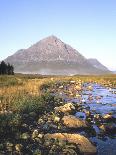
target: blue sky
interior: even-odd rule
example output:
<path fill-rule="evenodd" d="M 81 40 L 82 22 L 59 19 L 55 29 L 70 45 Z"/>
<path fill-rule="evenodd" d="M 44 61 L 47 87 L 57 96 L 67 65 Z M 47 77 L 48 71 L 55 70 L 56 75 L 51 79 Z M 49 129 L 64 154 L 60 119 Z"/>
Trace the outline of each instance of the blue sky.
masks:
<path fill-rule="evenodd" d="M 63 41 L 69 44 L 73 47 L 77 49 L 81 54 L 88 58 L 96 58 L 110 69 L 116 70 L 116 0 L 0 0 L 0 60 L 1 60 L 14 53 L 19 49 L 26 48 L 35 43 L 41 39 L 50 35 L 55 35 Z"/>

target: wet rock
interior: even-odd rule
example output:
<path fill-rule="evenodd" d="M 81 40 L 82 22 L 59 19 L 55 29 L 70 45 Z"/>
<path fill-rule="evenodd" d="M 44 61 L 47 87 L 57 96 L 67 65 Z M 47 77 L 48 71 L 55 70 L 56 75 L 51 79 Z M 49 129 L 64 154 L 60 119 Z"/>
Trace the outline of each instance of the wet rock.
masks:
<path fill-rule="evenodd" d="M 111 134 L 116 134 L 116 124 L 115 123 L 111 123 L 109 124 L 104 124 L 99 127 L 103 133 L 104 132 L 106 134 L 113 135 Z"/>
<path fill-rule="evenodd" d="M 93 96 L 91 94 L 88 96 L 88 100 L 91 101 L 93 100 Z"/>
<path fill-rule="evenodd" d="M 93 88 L 90 84 L 87 88 L 87 90 L 92 91 L 93 89 Z"/>
<path fill-rule="evenodd" d="M 80 119 L 74 116 L 70 115 L 66 116 L 65 115 L 62 119 L 63 124 L 67 127 L 70 128 L 85 128 L 89 126 L 87 124 L 86 121 Z"/>
<path fill-rule="evenodd" d="M 82 99 L 82 95 L 78 94 L 76 94 L 76 98 L 80 99 L 81 100 Z"/>
<path fill-rule="evenodd" d="M 98 127 L 103 131 L 105 131 L 106 130 L 105 125 L 102 124 L 102 125 Z"/>
<path fill-rule="evenodd" d="M 90 117 L 91 116 L 91 112 L 88 110 L 84 109 L 83 111 L 86 115 L 86 117 Z"/>
<path fill-rule="evenodd" d="M 72 103 L 68 103 L 62 106 L 56 107 L 54 108 L 55 112 L 61 112 L 65 114 L 66 113 L 74 113 L 75 111 L 75 107 Z"/>
<path fill-rule="evenodd" d="M 86 100 L 84 99 L 81 100 L 82 103 L 86 103 Z"/>
<path fill-rule="evenodd" d="M 94 122 L 98 125 L 100 125 L 103 121 L 103 119 L 101 115 L 99 114 L 94 114 L 93 118 L 94 116 Z"/>
<path fill-rule="evenodd" d="M 86 119 L 86 114 L 83 112 L 78 112 L 74 115 L 77 117 L 84 120 Z"/>
<path fill-rule="evenodd" d="M 74 134 L 60 133 L 56 133 L 52 134 L 46 134 L 44 137 L 45 142 L 47 140 L 51 141 L 50 140 L 50 139 L 54 139 L 63 140 L 71 143 L 76 144 L 82 154 L 83 153 L 85 155 L 95 155 L 97 151 L 95 146 L 90 142 L 90 140 L 83 136 L 78 134 Z"/>
<path fill-rule="evenodd" d="M 103 119 L 107 122 L 111 121 L 115 121 L 115 119 L 111 113 L 107 114 L 106 113 L 103 117 Z"/>
<path fill-rule="evenodd" d="M 95 96 L 96 101 L 97 100 L 99 100 L 103 97 L 101 96 Z"/>

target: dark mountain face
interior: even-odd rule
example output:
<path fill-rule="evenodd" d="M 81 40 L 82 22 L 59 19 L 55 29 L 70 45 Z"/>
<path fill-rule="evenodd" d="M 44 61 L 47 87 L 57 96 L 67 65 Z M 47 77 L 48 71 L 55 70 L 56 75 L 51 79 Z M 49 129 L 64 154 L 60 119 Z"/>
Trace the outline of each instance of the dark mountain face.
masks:
<path fill-rule="evenodd" d="M 51 74 L 50 75 L 56 74 L 54 75 L 60 75 L 83 74 L 103 74 L 104 72 L 104 70 L 94 67 L 88 60 L 77 51 L 70 46 L 62 42 L 61 40 L 54 36 L 51 36 L 41 40 L 32 46 L 27 49 L 22 49 L 18 51 L 14 54 L 6 59 L 4 60 L 7 62 L 9 62 L 14 65 L 15 69 L 15 72 L 28 73 Z M 110 72 L 107 70 L 105 70 L 105 72 Z"/>

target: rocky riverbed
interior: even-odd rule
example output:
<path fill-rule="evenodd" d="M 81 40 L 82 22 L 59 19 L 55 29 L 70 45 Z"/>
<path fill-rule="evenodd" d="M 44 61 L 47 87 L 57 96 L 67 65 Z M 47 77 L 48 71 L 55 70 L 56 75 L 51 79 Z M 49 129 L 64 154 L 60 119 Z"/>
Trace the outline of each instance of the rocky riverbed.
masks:
<path fill-rule="evenodd" d="M 60 84 L 55 87 L 55 90 L 54 95 L 58 96 L 63 98 L 66 104 L 64 106 L 56 107 L 55 108 L 55 112 L 59 112 L 63 113 L 63 116 L 61 120 L 62 124 L 62 132 L 66 132 L 70 133 L 83 135 L 83 136 L 88 138 L 92 143 L 96 144 L 96 151 L 98 155 L 108 155 L 106 154 L 115 155 L 116 153 L 115 147 L 116 145 L 116 138 L 115 140 L 116 134 L 116 89 L 108 87 L 106 87 L 96 83 L 83 83 L 82 85 L 81 81 L 77 83 L 74 81 L 70 81 L 70 83 L 60 85 Z M 94 149 L 93 154 L 95 153 Z M 86 151 L 83 152 L 86 154 Z"/>
<path fill-rule="evenodd" d="M 53 84 L 47 85 L 42 88 L 43 93 L 50 93 L 50 95 L 57 98 L 57 103 L 50 98 L 50 105 L 47 105 L 48 110 L 41 115 L 37 116 L 34 112 L 27 114 L 23 114 L 23 119 L 25 123 L 21 124 L 21 127 L 18 133 L 8 139 L 6 143 L 1 143 L 0 146 L 1 154 L 26 155 L 87 155 L 116 155 L 116 148 L 115 150 L 116 143 L 116 89 L 114 88 L 106 87 L 100 84 L 92 82 L 93 83 L 85 83 L 80 80 L 76 81 L 70 81 L 63 82 L 59 81 Z M 52 111 L 48 108 L 52 105 Z"/>

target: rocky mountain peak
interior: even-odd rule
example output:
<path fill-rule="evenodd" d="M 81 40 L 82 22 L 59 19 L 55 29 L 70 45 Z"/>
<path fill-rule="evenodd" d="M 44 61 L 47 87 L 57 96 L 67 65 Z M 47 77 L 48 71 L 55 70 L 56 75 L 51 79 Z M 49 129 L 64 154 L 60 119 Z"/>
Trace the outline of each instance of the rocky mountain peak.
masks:
<path fill-rule="evenodd" d="M 100 74 L 102 73 L 101 68 L 99 71 L 99 68 L 95 67 L 82 55 L 76 50 L 69 45 L 61 41 L 60 39 L 53 35 L 50 36 L 41 40 L 30 47 L 26 49 L 22 49 L 18 51 L 14 54 L 5 59 L 6 62 L 9 62 L 14 65 L 15 69 L 15 72 L 30 72 L 42 74 L 55 74 L 60 75 L 65 74 L 87 74 L 91 73 L 96 74 L 97 72 Z"/>

